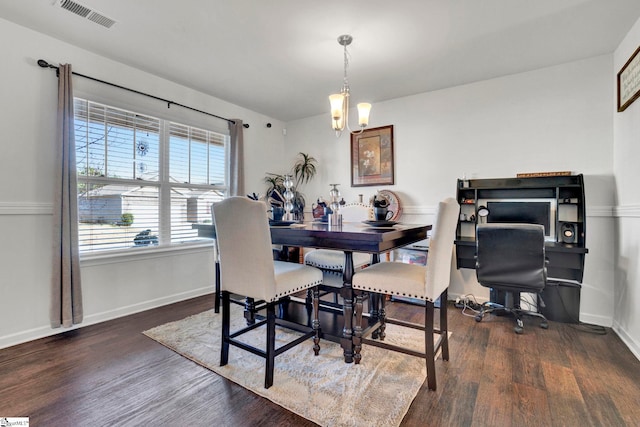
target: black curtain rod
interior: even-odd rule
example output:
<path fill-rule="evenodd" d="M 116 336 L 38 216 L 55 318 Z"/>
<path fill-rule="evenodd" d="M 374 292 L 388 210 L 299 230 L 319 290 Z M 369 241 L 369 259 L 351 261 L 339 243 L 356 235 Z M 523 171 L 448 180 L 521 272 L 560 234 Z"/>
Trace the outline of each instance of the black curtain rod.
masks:
<path fill-rule="evenodd" d="M 101 83 L 148 97 L 167 103 L 167 108 L 170 108 L 171 104 L 184 108 L 220 119 L 235 124 L 234 120 L 229 119 L 210 113 L 200 110 L 178 103 L 152 95 L 109 82 L 75 72 L 72 71 L 72 74 L 81 77 Z M 49 64 L 46 60 L 40 59 L 36 62 L 40 67 L 56 69 L 56 72 L 59 73 L 59 67 Z M 249 124 L 243 124 L 243 128 L 250 128 Z"/>

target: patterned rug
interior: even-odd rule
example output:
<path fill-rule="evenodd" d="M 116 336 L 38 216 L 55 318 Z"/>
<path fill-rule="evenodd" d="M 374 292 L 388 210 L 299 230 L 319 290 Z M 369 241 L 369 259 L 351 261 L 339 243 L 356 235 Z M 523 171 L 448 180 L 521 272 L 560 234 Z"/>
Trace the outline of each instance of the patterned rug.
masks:
<path fill-rule="evenodd" d="M 268 389 L 264 388 L 264 359 L 238 348 L 230 347 L 229 365 L 219 367 L 221 316 L 212 310 L 147 330 L 144 334 L 181 355 L 303 417 L 323 426 L 398 426 L 421 387 L 426 387 L 426 367 L 423 359 L 364 345 L 362 352 L 362 362 L 358 365 L 344 363 L 341 346 L 333 342 L 321 340 L 320 356 L 314 357 L 311 339 L 275 357 L 274 385 Z M 422 332 L 388 325 L 386 341 L 407 344 L 422 342 Z M 241 337 L 246 342 L 250 342 L 257 347 L 266 340 L 264 326 Z M 239 329 L 244 323 L 241 306 L 232 305 L 231 331 Z M 276 347 L 289 340 L 296 332 L 277 327 Z"/>

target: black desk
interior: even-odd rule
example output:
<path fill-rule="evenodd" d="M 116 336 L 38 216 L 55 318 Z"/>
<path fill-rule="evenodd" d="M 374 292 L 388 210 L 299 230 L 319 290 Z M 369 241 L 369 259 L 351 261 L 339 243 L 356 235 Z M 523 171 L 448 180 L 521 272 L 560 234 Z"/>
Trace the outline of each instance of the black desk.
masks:
<path fill-rule="evenodd" d="M 353 362 L 353 294 L 351 282 L 354 273 L 353 252 L 361 252 L 372 253 L 376 259 L 382 253 L 422 240 L 426 239 L 427 231 L 431 229 L 431 225 L 413 225 L 401 224 L 388 228 L 372 228 L 360 223 L 346 223 L 339 227 L 331 227 L 327 224 L 307 222 L 288 227 L 271 227 L 272 243 L 288 246 L 308 247 L 343 250 L 345 254 L 345 264 L 343 274 L 343 287 L 340 292 L 344 300 L 343 311 L 344 325 L 342 331 L 342 337 L 340 342 L 344 352 L 345 362 L 349 363 Z M 198 235 L 202 237 L 215 238 L 215 230 L 212 224 L 194 224 L 193 228 L 198 230 Z"/>
<path fill-rule="evenodd" d="M 584 270 L 585 255 L 589 252 L 587 248 L 572 244 L 567 244 L 555 242 L 545 242 L 545 250 L 549 263 L 547 266 L 547 271 L 548 277 L 582 282 Z M 475 269 L 476 243 L 474 238 L 466 238 L 462 237 L 455 240 L 456 250 L 457 268 L 464 268 Z"/>

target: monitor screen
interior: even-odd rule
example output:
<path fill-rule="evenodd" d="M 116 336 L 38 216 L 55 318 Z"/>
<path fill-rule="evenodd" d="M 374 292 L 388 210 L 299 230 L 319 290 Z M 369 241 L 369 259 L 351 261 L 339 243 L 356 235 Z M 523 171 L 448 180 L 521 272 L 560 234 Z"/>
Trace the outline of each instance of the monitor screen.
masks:
<path fill-rule="evenodd" d="M 487 222 L 492 223 L 522 223 L 539 224 L 544 226 L 546 236 L 551 236 L 552 231 L 551 226 L 551 203 L 539 201 L 534 202 L 528 201 L 488 201 L 486 205 L 489 211 Z"/>

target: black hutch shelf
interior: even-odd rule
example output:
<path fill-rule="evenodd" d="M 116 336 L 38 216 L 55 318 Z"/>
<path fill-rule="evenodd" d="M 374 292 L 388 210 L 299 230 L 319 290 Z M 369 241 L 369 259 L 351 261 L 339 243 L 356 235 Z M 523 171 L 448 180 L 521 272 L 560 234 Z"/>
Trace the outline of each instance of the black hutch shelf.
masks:
<path fill-rule="evenodd" d="M 565 176 L 552 176 L 517 178 L 475 179 L 457 181 L 457 200 L 461 208 L 456 234 L 456 256 L 457 268 L 475 268 L 475 255 L 476 251 L 475 234 L 476 225 L 482 220 L 478 214 L 479 208 L 488 201 L 548 201 L 552 207 L 550 229 L 554 233 L 546 238 L 545 249 L 549 260 L 548 269 L 549 277 L 572 280 L 582 282 L 585 256 L 588 251 L 585 245 L 586 239 L 586 223 L 583 174 Z"/>

